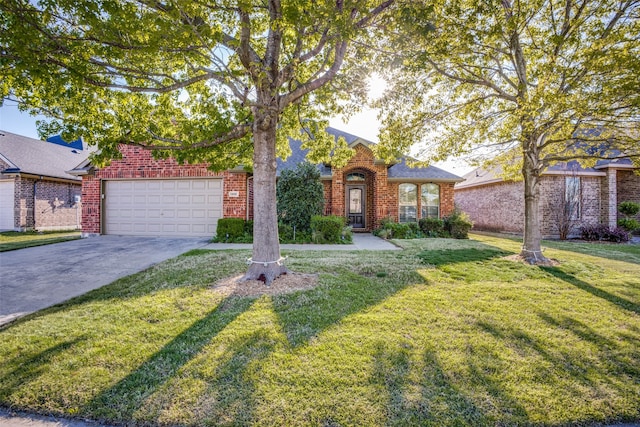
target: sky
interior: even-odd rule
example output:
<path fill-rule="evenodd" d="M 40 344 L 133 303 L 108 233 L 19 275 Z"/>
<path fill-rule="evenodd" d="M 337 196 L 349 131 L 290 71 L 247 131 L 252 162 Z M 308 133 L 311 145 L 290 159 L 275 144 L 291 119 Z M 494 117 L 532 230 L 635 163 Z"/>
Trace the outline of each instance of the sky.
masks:
<path fill-rule="evenodd" d="M 376 110 L 368 109 L 364 109 L 360 113 L 351 117 L 348 122 L 344 122 L 341 118 L 337 117 L 330 118 L 330 126 L 360 137 L 369 141 L 378 142 L 378 131 L 380 126 L 380 122 L 377 117 L 378 113 Z M 39 137 L 36 128 L 36 122 L 39 118 L 19 111 L 15 102 L 9 101 L 5 101 L 2 107 L 0 107 L 0 130 L 38 139 Z M 436 163 L 435 166 L 457 175 L 461 176 L 474 169 L 466 163 L 456 159 L 451 159 L 447 161 Z M 371 82 L 371 87 L 370 96 L 375 98 L 381 95 L 385 86 L 384 80 L 374 78 Z"/>

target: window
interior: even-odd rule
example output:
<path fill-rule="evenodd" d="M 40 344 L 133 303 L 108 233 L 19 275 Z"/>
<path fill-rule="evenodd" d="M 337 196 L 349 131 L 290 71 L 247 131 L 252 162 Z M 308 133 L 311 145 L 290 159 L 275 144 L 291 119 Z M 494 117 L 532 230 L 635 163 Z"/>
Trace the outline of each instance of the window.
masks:
<path fill-rule="evenodd" d="M 351 173 L 347 175 L 346 180 L 351 182 L 356 181 L 365 181 L 365 175 L 362 173 Z"/>
<path fill-rule="evenodd" d="M 421 185 L 421 218 L 439 218 L 439 208 L 440 204 L 439 195 L 439 185 L 430 183 Z"/>
<path fill-rule="evenodd" d="M 580 219 L 581 203 L 581 184 L 580 177 L 572 176 L 567 176 L 565 179 L 565 203 L 566 217 L 573 220 Z"/>
<path fill-rule="evenodd" d="M 417 185 L 413 184 L 400 184 L 399 189 L 399 222 L 415 222 L 417 219 Z"/>

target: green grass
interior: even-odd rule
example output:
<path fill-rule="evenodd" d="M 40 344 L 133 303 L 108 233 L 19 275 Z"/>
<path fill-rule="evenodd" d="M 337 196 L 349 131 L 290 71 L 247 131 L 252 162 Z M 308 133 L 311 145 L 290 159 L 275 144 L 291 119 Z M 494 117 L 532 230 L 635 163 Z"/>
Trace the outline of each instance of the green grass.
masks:
<path fill-rule="evenodd" d="M 612 245 L 590 245 L 587 251 L 563 242 L 547 246 L 546 255 L 561 262 L 558 267 L 532 267 L 503 259 L 519 250 L 517 241 L 488 236 L 473 236 L 472 240 L 435 239 L 396 241 L 407 249 L 387 252 L 289 252 L 288 267 L 295 271 L 320 274 L 320 285 L 312 290 L 274 297 L 247 298 L 227 297 L 210 288 L 216 280 L 243 272 L 248 251 L 194 251 L 60 305 L 32 315 L 0 330 L 0 405 L 30 411 L 145 425 L 398 425 L 452 426 L 539 425 L 579 425 L 640 419 L 640 262 L 640 247 L 625 246 L 624 259 L 614 259 Z"/>
<path fill-rule="evenodd" d="M 0 252 L 21 249 L 29 247 L 38 246 L 79 239 L 80 235 L 80 231 L 62 231 L 40 232 L 32 231 L 22 232 L 8 231 L 6 232 L 0 232 Z"/>

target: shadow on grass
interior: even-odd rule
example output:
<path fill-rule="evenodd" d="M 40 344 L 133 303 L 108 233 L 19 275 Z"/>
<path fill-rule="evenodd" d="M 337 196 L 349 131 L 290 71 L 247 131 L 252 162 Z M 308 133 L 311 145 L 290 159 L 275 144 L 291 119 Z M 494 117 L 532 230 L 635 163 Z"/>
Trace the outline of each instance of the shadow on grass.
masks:
<path fill-rule="evenodd" d="M 273 301 L 275 311 L 292 347 L 296 347 L 304 344 L 331 326 L 338 323 L 347 316 L 363 311 L 381 302 L 410 285 L 418 283 L 424 283 L 425 279 L 416 272 L 407 273 L 402 280 L 388 280 L 363 277 L 361 274 L 342 272 L 336 276 L 325 275 L 322 279 L 325 283 L 309 291 L 275 297 Z"/>
<path fill-rule="evenodd" d="M 436 267 L 450 264 L 474 262 L 484 261 L 502 257 L 513 254 L 513 252 L 506 251 L 501 249 L 492 247 L 487 245 L 488 249 L 467 248 L 469 249 L 437 250 L 428 250 L 420 252 L 417 256 L 425 263 L 436 266 Z"/>
<path fill-rule="evenodd" d="M 161 385 L 173 377 L 179 369 L 196 356 L 212 339 L 238 316 L 249 308 L 254 301 L 250 299 L 229 298 L 224 300 L 205 317 L 197 321 L 167 344 L 133 372 L 108 389 L 99 394 L 87 404 L 87 411 L 91 416 L 109 420 L 126 421 L 131 420 L 135 412 L 142 407 L 146 399 L 159 389 Z"/>
<path fill-rule="evenodd" d="M 544 271 L 570 284 L 595 296 L 603 299 L 623 309 L 640 314 L 640 305 L 634 302 L 608 292 L 579 279 L 574 276 L 563 271 L 557 267 L 539 267 Z"/>
<path fill-rule="evenodd" d="M 3 377 L 0 378 L 0 400 L 8 401 L 7 397 L 17 388 L 32 381 L 49 368 L 50 361 L 59 354 L 68 350 L 80 342 L 84 341 L 84 337 L 58 343 L 47 349 L 20 361 L 20 365 Z M 2 363 L 11 363 L 6 361 Z"/>

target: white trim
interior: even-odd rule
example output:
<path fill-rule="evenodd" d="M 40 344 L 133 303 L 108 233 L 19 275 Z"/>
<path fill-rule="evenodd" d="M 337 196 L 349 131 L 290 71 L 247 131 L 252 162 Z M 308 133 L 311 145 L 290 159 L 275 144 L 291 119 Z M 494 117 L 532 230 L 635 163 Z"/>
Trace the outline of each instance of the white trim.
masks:
<path fill-rule="evenodd" d="M 12 162 L 6 157 L 2 154 L 0 152 L 0 160 L 4 160 L 3 161 L 11 166 L 13 166 L 13 168 L 17 168 L 19 167 Z"/>

